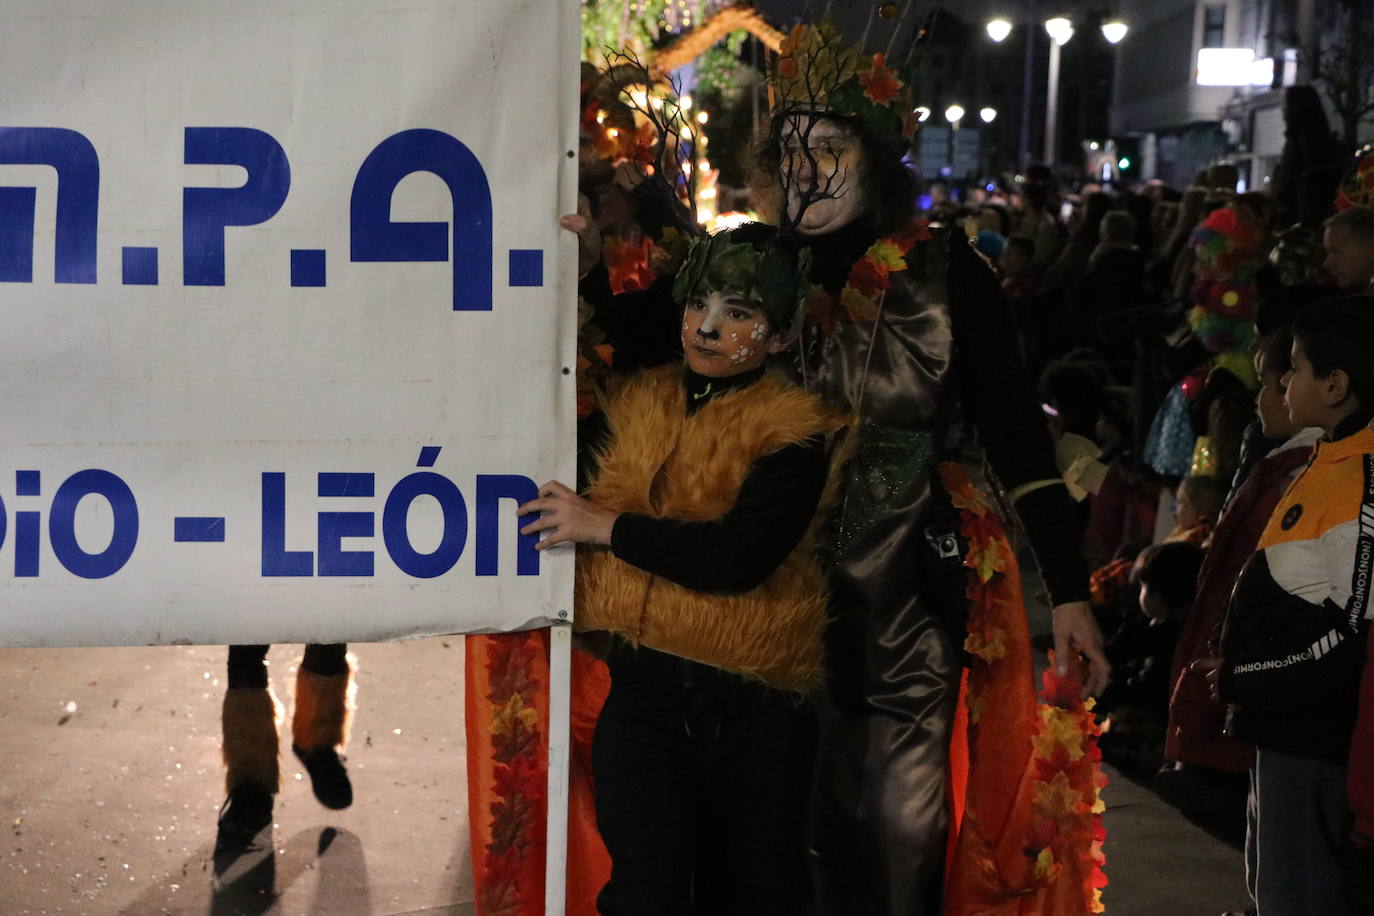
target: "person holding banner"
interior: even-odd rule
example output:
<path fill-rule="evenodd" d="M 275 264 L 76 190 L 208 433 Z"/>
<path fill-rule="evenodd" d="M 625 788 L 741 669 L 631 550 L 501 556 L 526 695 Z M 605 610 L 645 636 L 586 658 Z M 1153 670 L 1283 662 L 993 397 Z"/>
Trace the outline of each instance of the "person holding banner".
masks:
<path fill-rule="evenodd" d="M 806 254 L 780 244 L 774 228 L 752 224 L 695 241 L 672 289 L 684 309 L 681 333 L 686 363 L 666 365 L 628 378 L 604 405 L 605 426 L 585 499 L 559 482 L 547 483 L 519 514 L 540 516 L 521 533 L 543 532 L 540 549 L 577 542 L 577 627 L 611 633 L 611 689 L 598 720 L 593 746 L 597 823 L 612 859 L 612 874 L 596 903 L 604 916 L 703 912 L 790 916 L 804 912 L 811 894 L 804 852 L 805 814 L 815 736 L 814 713 L 803 697 L 821 684 L 826 583 L 816 556 L 822 514 L 833 488 L 826 445 L 844 420 L 764 362 L 791 339 L 805 289 Z"/>

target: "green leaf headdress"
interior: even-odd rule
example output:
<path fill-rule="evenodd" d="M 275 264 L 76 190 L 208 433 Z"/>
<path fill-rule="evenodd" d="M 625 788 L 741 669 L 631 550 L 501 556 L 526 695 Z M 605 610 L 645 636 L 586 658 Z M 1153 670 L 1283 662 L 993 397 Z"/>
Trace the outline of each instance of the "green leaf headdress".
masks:
<path fill-rule="evenodd" d="M 789 338 L 798 332 L 810 286 L 807 280 L 811 261 L 810 249 L 796 250 L 782 243 L 774 227 L 754 223 L 695 239 L 674 282 L 673 299 L 683 306 L 692 298 L 715 292 L 731 292 L 760 305 L 773 331 Z"/>

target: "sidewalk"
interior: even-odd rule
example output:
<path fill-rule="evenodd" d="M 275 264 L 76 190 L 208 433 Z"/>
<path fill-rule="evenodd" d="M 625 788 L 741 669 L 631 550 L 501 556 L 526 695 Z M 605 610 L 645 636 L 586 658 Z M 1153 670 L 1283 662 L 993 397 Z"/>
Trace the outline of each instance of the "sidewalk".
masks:
<path fill-rule="evenodd" d="M 317 805 L 290 750 L 283 758 L 284 788 L 278 801 L 274 849 L 243 857 L 217 878 L 212 854 L 223 780 L 217 751 L 225 649 L 213 647 L 113 649 L 0 650 L 0 820 L 6 832 L 0 851 L 0 913 L 11 914 L 128 914 L 322 914 L 442 914 L 472 914 L 463 758 L 461 637 L 359 646 L 359 708 L 348 754 L 357 800 L 346 812 L 330 812 Z M 1108 912 L 1117 916 L 1212 916 L 1245 903 L 1240 853 L 1188 823 L 1147 791 L 1114 773 L 1107 793 Z M 288 701 L 288 670 L 300 647 L 275 647 L 270 656 L 274 689 Z"/>
<path fill-rule="evenodd" d="M 1151 792 L 1108 767 L 1109 784 L 1103 795 L 1108 808 L 1104 820 L 1107 832 L 1106 869 L 1110 883 L 1103 895 L 1109 916 L 1216 916 L 1228 910 L 1242 911 L 1251 904 L 1245 888 L 1243 853 L 1187 820 Z"/>

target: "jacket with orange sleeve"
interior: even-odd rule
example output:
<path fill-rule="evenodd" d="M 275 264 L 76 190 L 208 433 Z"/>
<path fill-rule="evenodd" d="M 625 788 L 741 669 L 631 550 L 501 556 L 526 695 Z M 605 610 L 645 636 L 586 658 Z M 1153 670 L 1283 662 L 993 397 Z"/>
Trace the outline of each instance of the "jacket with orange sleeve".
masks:
<path fill-rule="evenodd" d="M 1281 499 L 1235 586 L 1222 637 L 1219 694 L 1229 705 L 1228 735 L 1261 748 L 1343 764 L 1351 761 L 1352 780 L 1371 780 L 1369 790 L 1374 797 L 1374 767 L 1359 767 L 1350 756 L 1362 691 L 1368 688 L 1374 705 L 1374 684 L 1366 685 L 1365 658 L 1369 627 L 1371 574 L 1374 570 L 1374 430 L 1363 428 L 1335 440 L 1319 442 L 1309 465 Z M 1374 735 L 1361 735 L 1361 754 L 1374 750 Z M 1374 708 L 1364 710 L 1374 726 Z"/>

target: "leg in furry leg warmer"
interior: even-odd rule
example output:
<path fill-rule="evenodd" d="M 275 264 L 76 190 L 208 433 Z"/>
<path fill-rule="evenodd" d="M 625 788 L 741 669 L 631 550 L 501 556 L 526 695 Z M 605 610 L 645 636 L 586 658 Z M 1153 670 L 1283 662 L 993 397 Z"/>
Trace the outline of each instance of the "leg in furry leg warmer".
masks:
<path fill-rule="evenodd" d="M 278 730 L 280 707 L 267 684 L 262 660 L 265 656 L 267 646 L 255 647 L 231 647 L 230 686 L 225 695 L 222 710 L 222 751 L 226 769 L 226 799 L 219 818 L 218 849 L 245 844 L 272 821 L 273 797 L 279 787 Z M 254 665 L 263 672 L 260 683 L 241 683 L 246 679 L 233 677 L 236 661 L 242 671 L 246 657 L 249 671 Z M 246 681 L 259 680 L 251 674 Z"/>
<path fill-rule="evenodd" d="M 297 675 L 295 703 L 292 728 L 293 751 L 308 770 L 315 796 L 325 807 L 342 810 L 351 804 L 353 795 L 349 777 L 339 752 L 346 743 L 352 704 L 352 669 L 345 644 L 331 645 L 308 645 Z"/>

